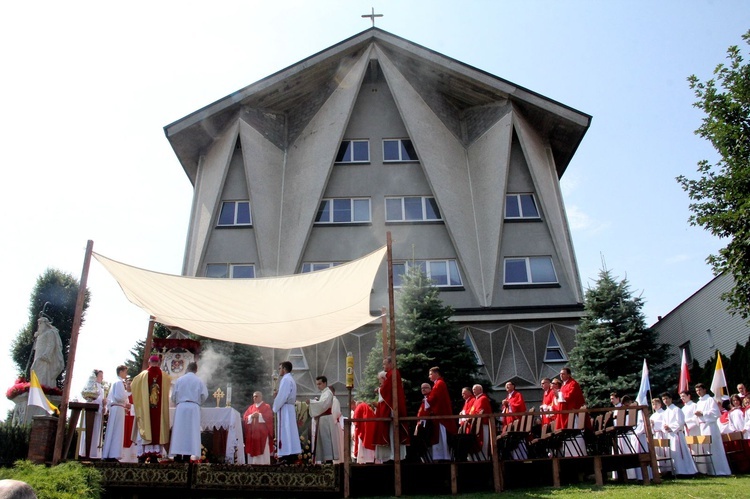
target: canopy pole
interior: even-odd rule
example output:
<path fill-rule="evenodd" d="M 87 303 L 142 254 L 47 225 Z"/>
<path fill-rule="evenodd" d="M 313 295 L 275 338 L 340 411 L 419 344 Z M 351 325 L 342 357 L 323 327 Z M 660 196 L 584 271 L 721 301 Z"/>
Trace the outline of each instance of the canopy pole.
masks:
<path fill-rule="evenodd" d="M 393 427 L 392 440 L 394 452 L 394 494 L 397 498 L 402 495 L 401 490 L 401 471 L 400 438 L 399 404 L 398 395 L 398 385 L 401 381 L 400 376 L 396 376 L 397 369 L 396 354 L 396 345 L 395 336 L 396 332 L 394 302 L 393 272 L 392 243 L 391 232 L 387 231 L 388 289 L 389 313 L 389 347 L 393 373 L 392 391 L 393 411 Z"/>
<path fill-rule="evenodd" d="M 145 341 L 144 350 L 142 361 L 141 371 L 148 369 L 148 360 L 150 356 L 153 345 L 153 332 L 155 324 L 155 318 L 152 314 L 149 319 L 149 322 L 147 330 L 147 336 Z"/>
<path fill-rule="evenodd" d="M 76 303 L 74 317 L 69 345 L 68 362 L 60 407 L 60 415 L 59 415 L 52 461 L 53 466 L 57 464 L 62 460 L 62 449 L 64 441 L 69 399 L 72 380 L 74 370 L 75 360 L 79 331 L 82 321 L 82 316 L 86 293 L 87 281 L 93 247 L 93 241 L 88 239 L 84 260 Z M 70 431 L 75 431 L 75 428 L 71 428 Z"/>

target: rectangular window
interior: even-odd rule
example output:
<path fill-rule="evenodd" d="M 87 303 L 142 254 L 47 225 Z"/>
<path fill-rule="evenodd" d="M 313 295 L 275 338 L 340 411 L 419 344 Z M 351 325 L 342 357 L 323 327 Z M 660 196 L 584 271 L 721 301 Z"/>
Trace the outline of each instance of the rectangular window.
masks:
<path fill-rule="evenodd" d="M 540 257 L 530 257 L 506 258 L 504 267 L 505 269 L 504 284 L 550 284 L 558 282 L 555 273 L 551 257 L 546 256 Z"/>
<path fill-rule="evenodd" d="M 421 260 L 393 263 L 394 287 L 401 287 L 403 282 L 403 277 L 412 265 L 419 266 L 429 279 L 433 280 L 433 285 L 440 287 L 461 287 L 462 283 L 456 260 L 449 259 L 447 260 Z"/>
<path fill-rule="evenodd" d="M 386 199 L 386 222 L 393 222 L 418 221 L 435 221 L 442 220 L 440 212 L 434 197 L 390 197 Z"/>
<path fill-rule="evenodd" d="M 383 162 L 394 162 L 415 161 L 419 160 L 411 140 L 407 139 L 385 139 L 383 142 Z"/>
<path fill-rule="evenodd" d="M 249 201 L 223 201 L 221 209 L 218 224 L 220 226 L 228 226 L 251 225 L 252 223 Z"/>
<path fill-rule="evenodd" d="M 341 264 L 341 262 L 305 262 L 302 266 L 302 273 L 307 273 L 322 270 L 329 269 Z"/>
<path fill-rule="evenodd" d="M 335 198 L 333 199 L 322 199 L 318 212 L 316 216 L 315 223 L 327 224 L 334 223 L 365 223 L 371 221 L 370 206 L 370 198 Z"/>
<path fill-rule="evenodd" d="M 207 264 L 206 269 L 206 277 L 215 278 L 255 278 L 254 264 Z"/>
<path fill-rule="evenodd" d="M 505 219 L 540 218 L 536 203 L 533 194 L 508 194 L 506 197 Z"/>
<path fill-rule="evenodd" d="M 369 162 L 369 140 L 344 140 L 341 144 L 335 160 L 336 163 L 354 163 Z"/>

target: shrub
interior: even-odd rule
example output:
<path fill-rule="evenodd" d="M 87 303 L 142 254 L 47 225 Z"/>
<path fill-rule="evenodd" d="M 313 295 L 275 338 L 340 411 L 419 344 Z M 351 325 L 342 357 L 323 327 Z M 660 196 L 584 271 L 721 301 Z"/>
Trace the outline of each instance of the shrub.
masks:
<path fill-rule="evenodd" d="M 19 459 L 26 459 L 28 455 L 31 429 L 31 425 L 20 425 L 7 422 L 0 422 L 0 465 L 9 466 Z"/>
<path fill-rule="evenodd" d="M 18 460 L 12 468 L 0 469 L 0 479 L 11 479 L 18 480 L 28 483 L 34 490 L 38 497 L 48 499 L 98 499 L 102 496 L 101 475 L 95 468 L 83 466 L 76 462 L 68 462 L 49 468 L 44 465 L 36 465 L 27 460 Z"/>

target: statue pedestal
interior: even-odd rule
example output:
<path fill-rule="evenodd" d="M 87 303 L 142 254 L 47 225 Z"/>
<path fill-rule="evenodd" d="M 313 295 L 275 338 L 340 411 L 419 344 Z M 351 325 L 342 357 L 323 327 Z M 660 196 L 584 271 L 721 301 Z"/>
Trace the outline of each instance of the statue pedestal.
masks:
<path fill-rule="evenodd" d="M 28 406 L 28 391 L 17 396 L 11 400 L 15 405 L 12 414 L 11 420 L 13 424 L 31 424 L 34 416 L 48 416 L 48 414 L 43 408 L 36 406 Z M 62 397 L 53 395 L 47 395 L 47 399 L 54 405 L 59 407 L 61 403 Z"/>
<path fill-rule="evenodd" d="M 37 464 L 41 464 L 48 463 L 52 461 L 58 423 L 58 416 L 50 416 L 46 415 L 33 417 L 29 447 L 28 459 Z"/>

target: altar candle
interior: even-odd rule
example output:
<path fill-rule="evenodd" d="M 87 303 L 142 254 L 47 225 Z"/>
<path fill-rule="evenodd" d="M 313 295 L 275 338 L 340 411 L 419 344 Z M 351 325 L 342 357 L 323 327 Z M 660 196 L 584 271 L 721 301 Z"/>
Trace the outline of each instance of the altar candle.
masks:
<path fill-rule="evenodd" d="M 227 407 L 231 405 L 232 387 L 231 383 L 228 383 L 227 388 L 226 403 Z"/>

